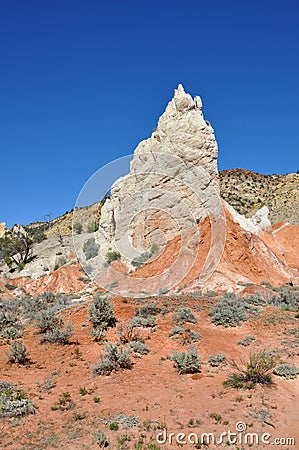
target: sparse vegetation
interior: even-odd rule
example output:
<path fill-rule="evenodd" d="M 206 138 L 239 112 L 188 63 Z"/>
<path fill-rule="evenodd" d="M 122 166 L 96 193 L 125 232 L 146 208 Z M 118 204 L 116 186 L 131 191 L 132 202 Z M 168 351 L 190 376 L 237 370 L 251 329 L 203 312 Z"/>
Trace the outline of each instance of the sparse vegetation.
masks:
<path fill-rule="evenodd" d="M 257 313 L 259 309 L 249 304 L 243 299 L 238 298 L 233 294 L 228 294 L 221 299 L 211 308 L 210 315 L 214 324 L 219 326 L 220 325 L 227 327 L 230 326 L 234 327 L 239 325 L 241 321 L 246 321 L 248 318 L 250 313 Z"/>
<path fill-rule="evenodd" d="M 5 381 L 0 381 L 0 418 L 20 417 L 26 415 L 35 413 L 35 408 L 33 403 L 20 388 L 13 384 Z"/>
<path fill-rule="evenodd" d="M 27 364 L 30 362 L 29 358 L 29 354 L 30 354 L 21 340 L 15 340 L 11 342 L 9 351 L 5 351 L 6 359 L 7 357 L 8 362 L 12 363 L 21 364 Z"/>
<path fill-rule="evenodd" d="M 132 369 L 133 363 L 130 357 L 130 349 L 125 349 L 122 345 L 118 345 L 111 343 L 107 343 L 105 348 L 105 352 L 102 356 L 100 360 L 94 367 L 93 371 L 95 375 L 110 375 L 113 371 L 117 371 L 127 369 Z"/>
<path fill-rule="evenodd" d="M 95 241 L 95 238 L 93 237 L 88 239 L 84 242 L 83 249 L 83 251 L 85 255 L 86 260 L 92 259 L 98 255 L 98 247 Z"/>
<path fill-rule="evenodd" d="M 89 305 L 88 310 L 88 317 L 89 321 L 93 323 L 93 331 L 94 335 L 101 335 L 105 334 L 105 330 L 109 327 L 114 327 L 116 323 L 116 319 L 114 315 L 114 312 L 112 304 L 109 301 L 107 296 L 102 296 L 101 293 L 96 293 L 93 298 L 93 303 Z"/>
<path fill-rule="evenodd" d="M 268 385 L 272 383 L 272 381 L 270 373 L 275 366 L 277 358 L 275 356 L 271 351 L 261 350 L 254 354 L 250 354 L 249 359 L 246 363 L 242 358 L 241 360 L 242 366 L 238 366 L 233 360 L 232 365 L 236 370 L 237 368 L 237 373 L 232 374 L 227 381 L 223 382 L 226 386 L 230 386 L 235 388 L 248 387 L 252 387 L 257 384 Z"/>
<path fill-rule="evenodd" d="M 283 377 L 287 379 L 295 379 L 299 373 L 299 369 L 294 365 L 290 364 L 281 364 L 274 368 L 273 373 L 278 376 Z"/>
<path fill-rule="evenodd" d="M 108 264 L 112 263 L 114 261 L 121 259 L 121 254 L 119 252 L 115 251 L 111 251 L 109 252 L 108 252 L 106 256 L 106 260 Z"/>
<path fill-rule="evenodd" d="M 81 223 L 79 222 L 75 222 L 73 226 L 73 229 L 76 234 L 81 234 L 83 229 L 83 227 Z"/>
<path fill-rule="evenodd" d="M 198 356 L 198 351 L 196 347 L 190 346 L 187 352 L 177 352 L 179 351 L 174 352 L 171 358 L 174 362 L 176 367 L 179 374 L 197 373 L 200 372 L 201 366 Z"/>
<path fill-rule="evenodd" d="M 210 366 L 215 367 L 219 367 L 219 366 L 227 364 L 226 359 L 226 358 L 225 354 L 220 352 L 218 355 L 214 356 L 215 355 L 211 355 L 208 360 Z"/>
<path fill-rule="evenodd" d="M 181 325 L 185 323 L 185 322 L 196 323 L 197 323 L 197 321 L 194 315 L 190 309 L 191 308 L 184 307 L 180 307 L 177 312 L 173 315 L 172 320 L 174 324 Z"/>
<path fill-rule="evenodd" d="M 255 342 L 255 336 L 253 335 L 248 335 L 243 339 L 238 341 L 238 345 L 247 346 L 249 346 L 254 340 Z"/>

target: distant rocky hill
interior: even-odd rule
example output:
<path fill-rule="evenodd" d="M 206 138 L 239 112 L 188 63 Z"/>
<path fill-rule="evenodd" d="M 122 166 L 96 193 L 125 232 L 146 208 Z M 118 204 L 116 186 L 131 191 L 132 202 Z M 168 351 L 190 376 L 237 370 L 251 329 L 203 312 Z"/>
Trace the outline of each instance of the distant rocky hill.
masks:
<path fill-rule="evenodd" d="M 270 211 L 270 219 L 273 224 L 284 221 L 294 224 L 299 224 L 299 174 L 292 173 L 287 175 L 266 175 L 242 169 L 233 169 L 220 172 L 220 180 L 221 196 L 240 213 L 250 217 L 260 208 L 264 205 L 267 205 Z"/>

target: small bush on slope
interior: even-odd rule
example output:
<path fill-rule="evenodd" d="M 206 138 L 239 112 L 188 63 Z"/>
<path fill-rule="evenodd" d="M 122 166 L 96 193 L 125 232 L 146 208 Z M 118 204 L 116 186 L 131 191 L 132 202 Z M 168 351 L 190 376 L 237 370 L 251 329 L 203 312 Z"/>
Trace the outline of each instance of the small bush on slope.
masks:
<path fill-rule="evenodd" d="M 295 379 L 299 373 L 299 369 L 294 365 L 288 364 L 282 364 L 274 368 L 273 373 L 278 376 L 284 377 L 287 379 Z"/>
<path fill-rule="evenodd" d="M 199 361 L 197 348 L 193 346 L 189 346 L 188 352 L 177 352 L 179 351 L 174 352 L 171 358 L 174 362 L 179 374 L 197 373 L 200 372 L 201 366 Z"/>
<path fill-rule="evenodd" d="M 31 400 L 27 398 L 24 392 L 19 388 L 13 384 L 4 381 L 0 381 L 0 418 L 18 417 L 36 413 L 34 405 Z"/>
<path fill-rule="evenodd" d="M 93 371 L 95 375 L 110 375 L 113 371 L 117 371 L 127 369 L 131 369 L 133 365 L 130 356 L 130 350 L 126 349 L 122 346 L 111 343 L 106 344 L 105 352 L 102 356 L 100 361 L 95 365 Z"/>
<path fill-rule="evenodd" d="M 11 342 L 9 351 L 5 351 L 5 354 L 7 358 L 8 362 L 12 363 L 21 364 L 28 364 L 29 362 L 29 353 L 26 348 L 22 341 L 15 340 Z"/>
<path fill-rule="evenodd" d="M 215 325 L 222 325 L 226 327 L 231 326 L 238 326 L 242 321 L 246 321 L 248 318 L 250 313 L 257 313 L 259 309 L 249 304 L 243 299 L 238 298 L 233 294 L 228 294 L 218 301 L 211 309 L 210 314 L 212 321 Z"/>
<path fill-rule="evenodd" d="M 106 296 L 102 297 L 100 293 L 96 293 L 93 298 L 93 302 L 88 308 L 88 318 L 93 324 L 94 328 L 101 330 L 105 330 L 109 327 L 114 327 L 116 323 L 116 319 L 114 315 L 113 307 Z"/>

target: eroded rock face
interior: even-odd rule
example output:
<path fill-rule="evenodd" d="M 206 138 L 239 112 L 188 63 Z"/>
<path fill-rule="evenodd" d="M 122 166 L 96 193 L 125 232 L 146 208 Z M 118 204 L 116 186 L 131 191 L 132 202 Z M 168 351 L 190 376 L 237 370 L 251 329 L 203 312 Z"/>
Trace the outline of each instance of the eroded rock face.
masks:
<path fill-rule="evenodd" d="M 0 222 L 0 238 L 1 238 L 3 237 L 5 233 L 6 223 L 4 222 Z"/>
<path fill-rule="evenodd" d="M 197 95 L 194 99 L 179 85 L 165 111 L 159 119 L 157 127 L 150 137 L 139 144 L 134 153 L 130 168 L 130 174 L 117 180 L 112 187 L 110 199 L 106 201 L 101 212 L 100 226 L 97 238 L 103 255 L 111 249 L 116 249 L 129 260 L 146 250 L 154 243 L 163 244 L 211 214 L 216 216 L 221 214 L 221 206 L 217 164 L 218 148 L 213 129 L 203 116 L 201 100 Z"/>

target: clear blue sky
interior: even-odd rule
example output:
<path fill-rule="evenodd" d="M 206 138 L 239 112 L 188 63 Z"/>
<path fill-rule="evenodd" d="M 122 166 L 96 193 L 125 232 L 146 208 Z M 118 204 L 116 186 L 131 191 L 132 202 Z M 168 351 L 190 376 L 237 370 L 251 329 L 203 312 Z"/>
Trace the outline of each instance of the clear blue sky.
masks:
<path fill-rule="evenodd" d="M 280 173 L 293 172 L 299 169 L 298 137 L 299 133 L 299 35 L 298 18 L 299 8 L 297 0 L 236 0 L 134 1 L 24 0 L 1 0 L 0 5 L 0 133 L 1 189 L 0 218 L 10 225 L 42 219 L 44 214 L 60 215 L 74 206 L 78 193 L 89 176 L 103 165 L 116 158 L 132 153 L 139 141 L 149 136 L 179 81 L 192 96 L 198 94 L 203 98 L 205 116 L 214 126 L 219 146 L 219 169 L 240 167 L 265 173 Z"/>

